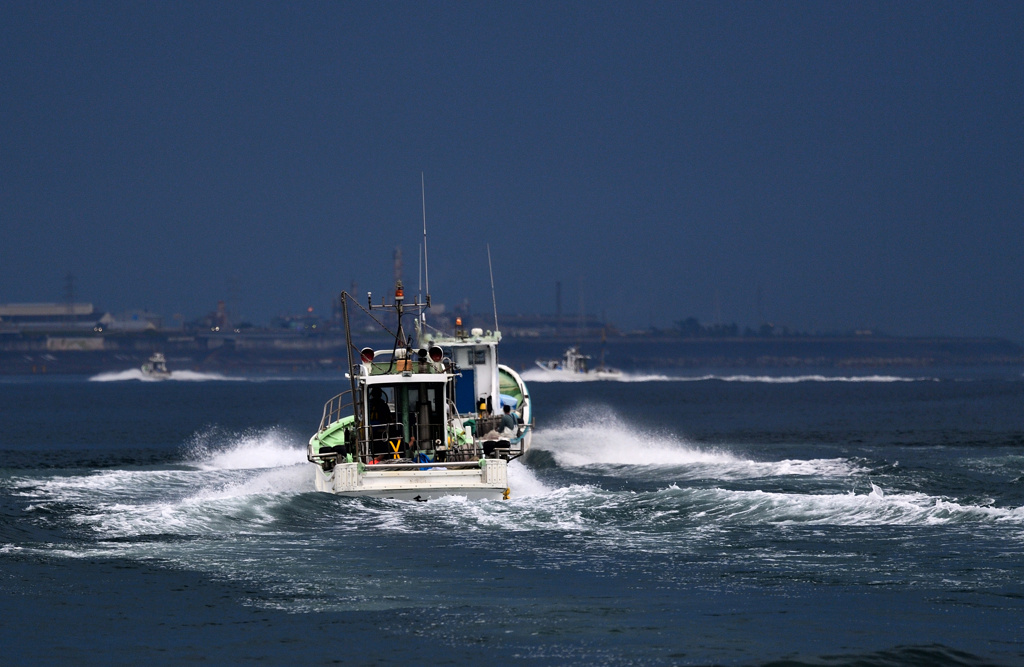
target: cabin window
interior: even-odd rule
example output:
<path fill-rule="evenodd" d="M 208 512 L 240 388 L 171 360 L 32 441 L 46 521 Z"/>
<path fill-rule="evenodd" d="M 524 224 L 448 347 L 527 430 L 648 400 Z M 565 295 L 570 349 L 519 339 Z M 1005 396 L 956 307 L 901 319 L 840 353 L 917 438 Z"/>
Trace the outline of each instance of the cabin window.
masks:
<path fill-rule="evenodd" d="M 483 349 L 475 349 L 474 352 L 473 365 L 484 365 L 486 362 L 486 351 Z"/>
<path fill-rule="evenodd" d="M 407 418 L 405 424 L 409 442 L 414 444 L 415 449 L 432 449 L 435 441 L 444 441 L 443 414 L 443 385 L 421 384 L 417 385 L 408 385 Z"/>
<path fill-rule="evenodd" d="M 408 457 L 415 451 L 432 449 L 437 441 L 444 442 L 445 438 L 444 421 L 444 383 L 404 383 L 399 385 L 375 386 L 382 389 L 390 411 L 387 428 L 375 427 L 372 438 L 384 444 L 377 448 L 387 453 L 383 445 L 399 448 L 394 452 Z M 371 423 L 381 424 L 384 420 L 375 420 L 371 413 Z"/>

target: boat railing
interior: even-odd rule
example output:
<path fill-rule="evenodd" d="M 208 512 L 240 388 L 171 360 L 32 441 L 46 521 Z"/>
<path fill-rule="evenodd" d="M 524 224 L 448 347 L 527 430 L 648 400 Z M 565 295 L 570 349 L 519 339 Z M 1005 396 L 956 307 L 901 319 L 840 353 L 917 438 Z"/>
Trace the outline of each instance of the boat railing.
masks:
<path fill-rule="evenodd" d="M 400 447 L 396 450 L 383 451 L 373 447 L 373 443 L 366 443 L 370 451 L 354 456 L 349 454 L 348 461 L 371 465 L 379 465 L 392 468 L 468 467 L 483 459 L 502 459 L 509 461 L 524 455 L 521 441 L 499 440 L 482 440 L 461 447 L 444 449 L 410 450 Z M 321 450 L 318 454 L 308 456 L 309 460 L 340 460 L 346 457 L 346 452 L 334 450 L 326 451 Z M 388 446 L 397 441 L 393 440 L 384 444 Z"/>
<path fill-rule="evenodd" d="M 352 390 L 346 390 L 327 401 L 324 406 L 322 418 L 319 429 L 321 431 L 332 424 L 338 421 L 352 412 L 353 404 L 351 398 Z"/>
<path fill-rule="evenodd" d="M 378 464 L 395 465 L 409 463 L 413 468 L 429 464 L 462 464 L 486 458 L 501 458 L 510 460 L 523 455 L 523 437 L 528 425 L 515 434 L 499 433 L 492 428 L 493 424 L 488 424 L 487 438 L 474 433 L 467 440 L 457 436 L 458 427 L 441 423 L 407 424 L 397 421 L 390 423 L 365 425 L 359 428 L 359 451 L 348 449 L 352 461 L 369 465 Z M 327 457 L 339 457 L 345 452 L 326 452 Z M 414 436 L 411 441 L 404 436 L 407 432 Z"/>
<path fill-rule="evenodd" d="M 419 424 L 409 423 L 408 429 L 412 436 L 411 440 L 405 437 L 406 425 L 399 421 L 384 423 L 365 425 L 360 429 L 360 441 L 366 446 L 362 456 L 372 459 L 381 457 L 398 458 L 414 455 L 421 452 L 433 452 L 439 448 L 444 452 L 445 440 L 445 427 L 443 423 L 426 421 Z"/>
<path fill-rule="evenodd" d="M 350 456 L 349 460 L 369 465 L 376 464 L 395 465 L 409 463 L 411 467 L 446 464 L 463 464 L 489 458 L 515 459 L 524 454 L 524 439 L 533 424 L 521 424 L 514 433 L 501 430 L 501 416 L 489 416 L 447 424 L 428 421 L 418 424 L 411 421 L 407 424 L 397 420 L 391 423 L 361 425 L 358 430 L 359 451 L 353 447 L 354 443 L 322 448 L 307 458 L 334 461 Z M 351 414 L 351 390 L 346 390 L 325 403 L 320 428 L 321 432 Z M 411 441 L 405 434 L 411 434 Z"/>

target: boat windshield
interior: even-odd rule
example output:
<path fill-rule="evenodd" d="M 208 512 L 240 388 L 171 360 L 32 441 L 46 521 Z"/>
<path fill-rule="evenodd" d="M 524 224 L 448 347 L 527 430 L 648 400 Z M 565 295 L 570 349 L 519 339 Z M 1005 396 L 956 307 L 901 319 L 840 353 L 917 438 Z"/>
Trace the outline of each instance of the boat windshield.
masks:
<path fill-rule="evenodd" d="M 445 443 L 445 383 L 406 382 L 391 384 L 372 384 L 366 395 L 366 433 L 364 440 L 369 446 L 371 455 L 375 457 L 383 456 L 395 459 L 414 458 L 416 454 L 433 450 Z"/>

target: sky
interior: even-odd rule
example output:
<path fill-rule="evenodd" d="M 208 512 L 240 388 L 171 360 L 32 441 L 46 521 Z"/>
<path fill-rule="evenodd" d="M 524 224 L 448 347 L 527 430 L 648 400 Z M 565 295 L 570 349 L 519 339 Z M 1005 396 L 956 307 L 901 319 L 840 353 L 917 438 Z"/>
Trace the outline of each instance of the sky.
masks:
<path fill-rule="evenodd" d="M 191 320 L 229 299 L 238 314 L 254 323 L 312 308 L 324 314 L 340 290 L 390 291 L 395 247 L 402 248 L 406 288 L 418 287 L 425 204 L 429 282 L 433 301 L 491 313 L 489 246 L 499 313 L 554 313 L 559 282 L 564 312 L 600 315 L 623 330 L 663 327 L 686 318 L 756 327 L 764 321 L 802 331 L 869 329 L 899 335 L 1000 336 L 1024 342 L 1024 2 L 180 2 L 10 2 L 0 8 L 0 303 L 63 301 L 66 274 L 73 274 L 75 298 L 112 313 L 136 308 Z"/>

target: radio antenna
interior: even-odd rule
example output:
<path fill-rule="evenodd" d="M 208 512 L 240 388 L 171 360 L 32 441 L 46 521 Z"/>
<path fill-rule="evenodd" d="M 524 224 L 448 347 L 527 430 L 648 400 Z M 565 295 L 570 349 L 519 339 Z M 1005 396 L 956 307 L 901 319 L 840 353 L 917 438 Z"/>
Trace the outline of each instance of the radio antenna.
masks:
<path fill-rule="evenodd" d="M 426 293 L 426 300 L 428 307 L 430 303 L 429 274 L 427 252 L 427 232 L 425 206 L 425 182 L 423 173 L 421 170 L 421 197 L 423 221 L 423 248 L 424 270 Z"/>
<path fill-rule="evenodd" d="M 492 263 L 491 258 L 490 246 L 488 242 L 487 246 L 487 250 L 489 269 L 491 286 L 492 296 L 492 303 L 494 311 L 495 332 L 498 332 L 498 323 L 495 294 Z"/>

